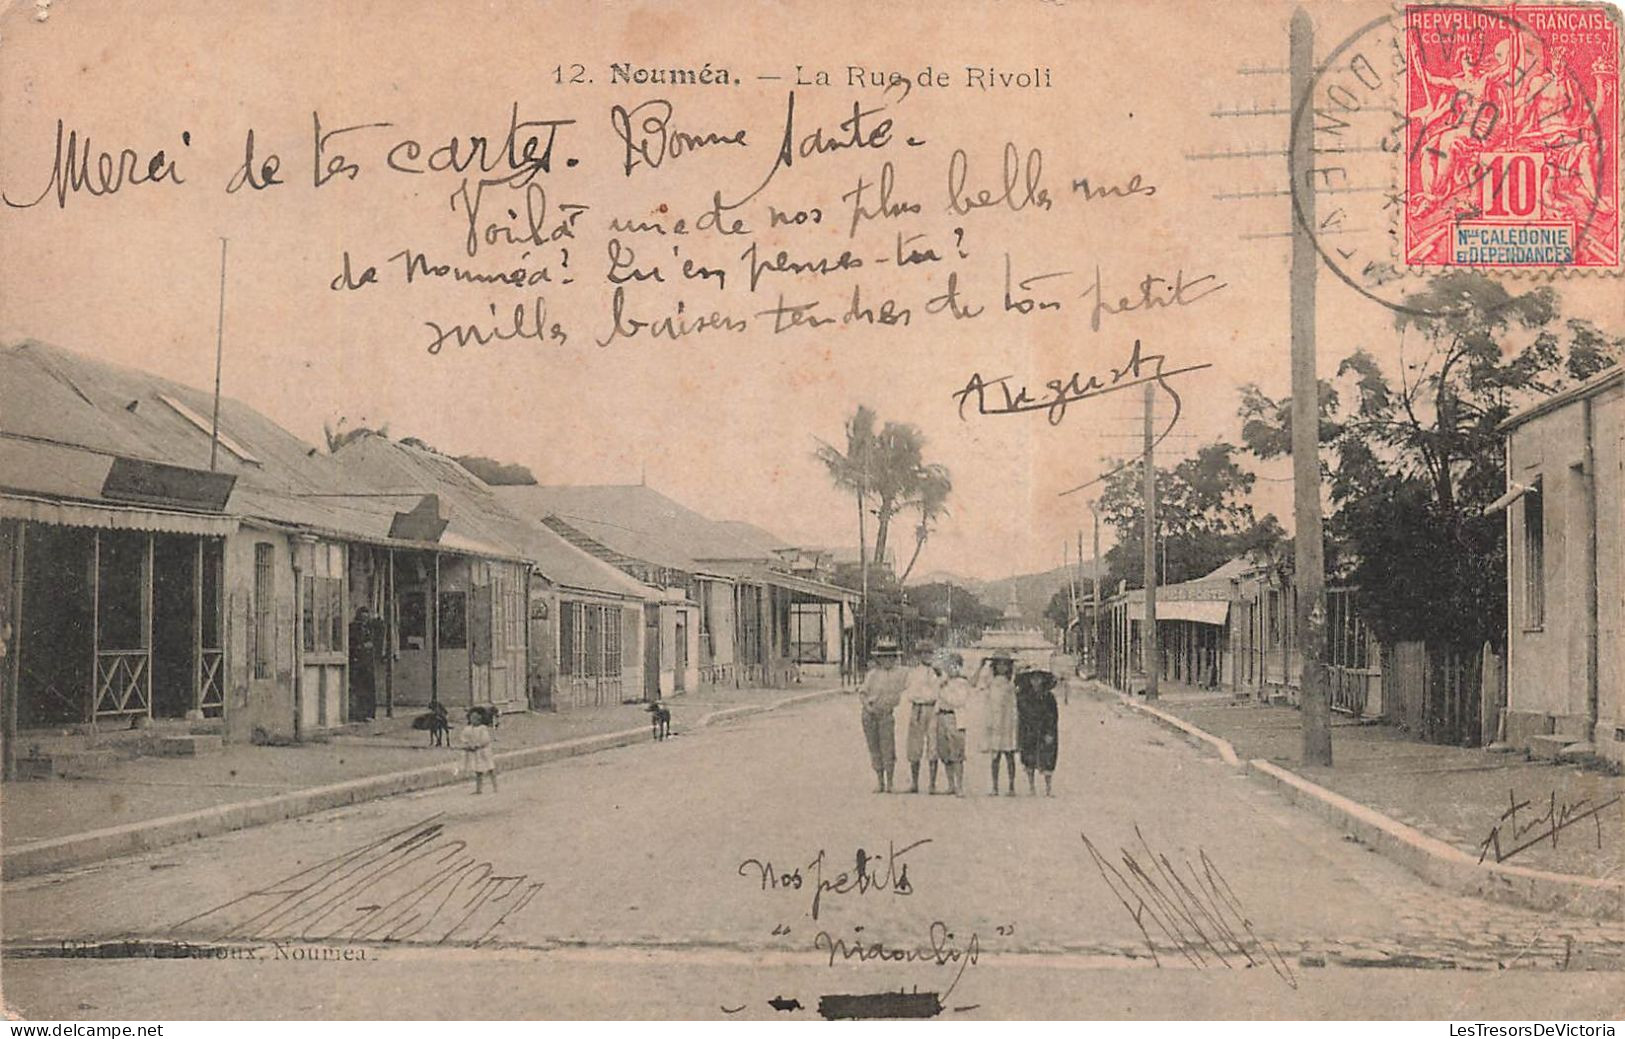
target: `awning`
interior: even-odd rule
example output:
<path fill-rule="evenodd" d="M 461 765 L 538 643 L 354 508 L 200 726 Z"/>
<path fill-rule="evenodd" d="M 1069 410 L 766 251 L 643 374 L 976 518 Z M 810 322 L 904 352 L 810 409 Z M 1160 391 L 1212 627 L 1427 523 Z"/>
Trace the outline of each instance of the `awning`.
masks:
<path fill-rule="evenodd" d="M 1530 493 L 1539 493 L 1538 485 L 1526 485 L 1513 482 L 1504 494 L 1485 507 L 1485 514 L 1495 513 L 1504 510 L 1524 495 Z"/>
<path fill-rule="evenodd" d="M 175 512 L 163 510 L 57 502 L 0 494 L 0 518 L 59 525 L 115 530 L 134 530 L 207 536 L 224 536 L 239 529 L 236 517 Z"/>
<path fill-rule="evenodd" d="M 1175 600 L 1166 602 L 1158 601 L 1156 611 L 1158 621 L 1184 621 L 1222 626 L 1227 622 L 1229 602 L 1225 600 Z M 1145 603 L 1142 601 L 1127 603 L 1128 620 L 1143 622 L 1145 616 Z"/>
<path fill-rule="evenodd" d="M 832 603 L 843 602 L 855 605 L 861 598 L 858 592 L 819 580 L 786 573 L 765 567 L 758 567 L 753 569 L 746 579 L 762 582 L 814 600 Z"/>

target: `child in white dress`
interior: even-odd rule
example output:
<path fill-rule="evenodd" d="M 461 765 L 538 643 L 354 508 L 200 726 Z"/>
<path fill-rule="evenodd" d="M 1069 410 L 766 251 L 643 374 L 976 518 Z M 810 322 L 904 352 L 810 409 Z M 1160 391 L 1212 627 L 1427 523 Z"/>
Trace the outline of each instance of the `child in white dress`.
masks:
<path fill-rule="evenodd" d="M 493 792 L 497 790 L 492 731 L 489 724 L 490 718 L 485 707 L 469 707 L 466 726 L 459 732 L 458 745 L 464 753 L 464 770 L 473 772 L 476 783 L 475 794 L 482 794 L 484 777 L 489 775 Z"/>

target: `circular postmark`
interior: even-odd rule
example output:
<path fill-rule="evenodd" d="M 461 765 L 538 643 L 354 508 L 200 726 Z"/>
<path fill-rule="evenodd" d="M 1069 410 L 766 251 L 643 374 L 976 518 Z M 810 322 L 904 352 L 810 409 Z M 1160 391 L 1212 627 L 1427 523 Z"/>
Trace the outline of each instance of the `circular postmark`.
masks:
<path fill-rule="evenodd" d="M 1421 317 L 1440 312 L 1449 305 L 1419 298 L 1431 277 L 1447 270 L 1574 269 L 1578 257 L 1613 259 L 1590 267 L 1618 265 L 1617 87 L 1617 27 L 1602 36 L 1607 43 L 1576 51 L 1574 32 L 1522 20 L 1544 10 L 1606 14 L 1594 8 L 1413 5 L 1364 23 L 1322 58 L 1293 105 L 1288 166 L 1295 224 L 1305 229 L 1326 267 L 1352 290 L 1392 310 Z M 1595 91 L 1567 55 L 1608 53 L 1615 87 L 1600 111 Z M 1546 242 L 1543 252 L 1520 246 L 1463 247 L 1457 242 Z M 1479 257 L 1540 256 L 1546 262 L 1475 262 Z"/>

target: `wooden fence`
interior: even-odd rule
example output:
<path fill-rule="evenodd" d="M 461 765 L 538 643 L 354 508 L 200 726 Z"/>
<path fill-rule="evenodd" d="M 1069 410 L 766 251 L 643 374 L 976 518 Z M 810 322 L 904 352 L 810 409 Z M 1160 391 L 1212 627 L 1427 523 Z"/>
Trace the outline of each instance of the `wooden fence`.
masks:
<path fill-rule="evenodd" d="M 1484 704 L 1488 698 L 1492 712 L 1499 701 L 1499 658 L 1491 656 L 1488 677 L 1491 688 L 1485 687 L 1485 653 L 1404 641 L 1384 650 L 1384 719 L 1403 728 L 1416 737 L 1427 742 L 1467 746 L 1479 746 L 1485 737 Z"/>

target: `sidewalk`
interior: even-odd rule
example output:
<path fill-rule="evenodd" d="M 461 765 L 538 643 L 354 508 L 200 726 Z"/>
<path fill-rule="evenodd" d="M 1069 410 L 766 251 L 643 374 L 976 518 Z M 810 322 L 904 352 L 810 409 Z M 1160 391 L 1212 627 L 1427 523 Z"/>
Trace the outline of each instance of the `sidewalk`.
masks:
<path fill-rule="evenodd" d="M 429 747 L 428 733 L 411 730 L 411 714 L 352 727 L 323 740 L 288 746 L 233 745 L 192 758 L 141 757 L 118 761 L 86 777 L 8 782 L 0 799 L 0 838 L 7 855 L 25 845 L 66 840 L 95 833 L 135 828 L 248 802 L 262 803 L 300 794 L 408 776 L 399 793 L 442 781 L 423 772 L 450 771 L 460 760 L 460 751 Z M 498 761 L 513 753 L 512 767 L 649 739 L 649 716 L 642 703 L 546 713 L 504 714 L 495 735 Z M 839 688 L 808 685 L 777 689 L 708 690 L 663 701 L 672 710 L 672 732 L 679 735 L 738 713 L 767 708 Z M 301 810 L 321 810 L 320 797 Z M 365 799 L 365 790 L 341 803 Z M 555 747 L 558 755 L 540 754 Z"/>
<path fill-rule="evenodd" d="M 1301 765 L 1301 717 L 1295 707 L 1233 702 L 1231 694 L 1204 692 L 1168 686 L 1154 706 L 1230 743 L 1241 761 L 1265 759 L 1334 792 L 1440 840 L 1487 863 L 1500 862 L 1533 869 L 1593 878 L 1618 877 L 1625 872 L 1625 799 L 1625 778 L 1553 763 L 1524 760 L 1524 755 L 1428 744 L 1413 739 L 1395 727 L 1333 715 L 1333 768 Z M 1612 800 L 1613 805 L 1587 815 Z"/>

